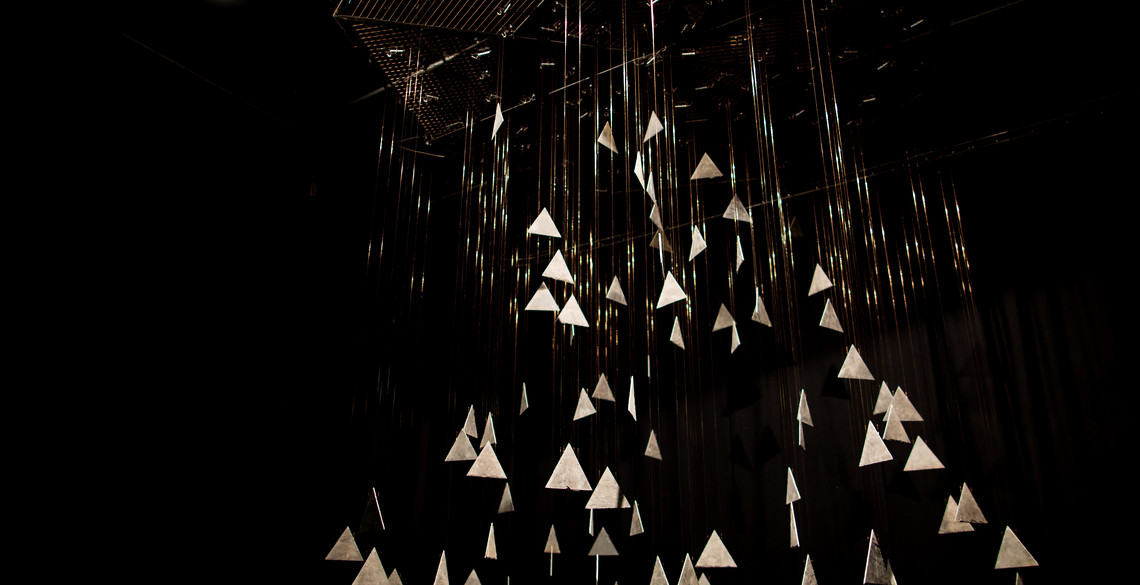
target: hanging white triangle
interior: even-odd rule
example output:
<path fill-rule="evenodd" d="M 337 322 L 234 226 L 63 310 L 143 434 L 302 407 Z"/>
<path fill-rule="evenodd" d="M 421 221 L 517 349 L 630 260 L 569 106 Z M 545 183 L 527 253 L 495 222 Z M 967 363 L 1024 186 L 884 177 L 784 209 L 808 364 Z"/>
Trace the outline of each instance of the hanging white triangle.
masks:
<path fill-rule="evenodd" d="M 497 103 L 492 135 L 493 141 L 496 136 L 499 129 L 504 122 L 504 118 L 502 114 L 501 105 Z"/>
<path fill-rule="evenodd" d="M 350 527 L 347 527 L 324 559 L 329 560 L 360 561 L 364 560 L 360 553 L 359 549 L 351 532 Z"/>
<path fill-rule="evenodd" d="M 742 247 L 741 241 L 739 236 L 737 236 L 736 243 L 736 258 L 735 271 L 739 272 L 740 267 L 744 264 L 744 253 Z"/>
<path fill-rule="evenodd" d="M 890 585 L 889 580 L 889 574 L 885 565 L 878 540 L 873 530 L 872 530 L 869 544 L 864 576 L 863 584 L 886 585 Z"/>
<path fill-rule="evenodd" d="M 476 460 L 477 455 L 471 443 L 468 435 L 460 430 L 453 445 L 445 458 L 445 462 L 462 461 Z"/>
<path fill-rule="evenodd" d="M 545 487 L 549 489 L 568 489 L 572 491 L 592 491 L 591 487 L 583 469 L 578 461 L 570 444 L 568 443 L 562 454 Z"/>
<path fill-rule="evenodd" d="M 664 230 L 659 209 L 655 202 L 651 210 L 650 217 L 651 223 L 657 227 L 660 232 Z"/>
<path fill-rule="evenodd" d="M 963 483 L 962 489 L 955 520 L 960 521 L 981 524 L 988 523 L 981 511 L 976 501 L 967 485 Z"/>
<path fill-rule="evenodd" d="M 560 549 L 554 526 L 552 524 L 544 550 L 544 553 L 553 554 L 560 554 Z"/>
<path fill-rule="evenodd" d="M 619 508 L 621 501 L 621 491 L 618 483 L 609 468 L 606 467 L 601 478 L 595 486 L 593 492 L 586 505 L 586 509 L 614 509 Z"/>
<path fill-rule="evenodd" d="M 797 420 L 809 426 L 814 426 L 813 424 L 804 389 L 801 389 L 797 414 Z"/>
<path fill-rule="evenodd" d="M 490 559 L 497 559 L 497 548 L 495 539 L 493 522 L 491 523 L 489 531 L 488 538 L 485 550 L 485 558 Z M 474 570 L 471 574 L 474 575 Z"/>
<path fill-rule="evenodd" d="M 790 531 L 790 548 L 795 548 L 799 547 L 798 531 L 796 521 L 794 509 L 794 505 L 789 505 L 790 523 L 789 529 Z"/>
<path fill-rule="evenodd" d="M 403 585 L 401 579 L 397 570 L 393 569 L 392 573 L 388 577 L 388 582 L 387 580 L 388 585 Z"/>
<path fill-rule="evenodd" d="M 838 374 L 838 378 L 870 380 L 874 379 L 869 370 L 856 349 L 854 345 L 851 345 L 843 364 Z"/>
<path fill-rule="evenodd" d="M 663 284 L 662 290 L 657 303 L 656 308 L 658 309 L 678 301 L 685 300 L 687 296 L 673 276 L 671 272 L 669 272 Z"/>
<path fill-rule="evenodd" d="M 859 466 L 861 467 L 891 460 L 893 459 L 887 447 L 874 428 L 872 424 L 868 421 L 868 426 Z"/>
<path fill-rule="evenodd" d="M 508 482 L 504 487 L 504 491 L 502 495 L 499 507 L 497 513 L 500 514 L 507 513 L 515 511 L 513 501 Z"/>
<path fill-rule="evenodd" d="M 603 372 L 600 376 L 595 389 L 592 395 L 592 398 L 598 400 L 603 400 L 613 402 L 617 402 L 608 383 Z"/>
<path fill-rule="evenodd" d="M 617 556 L 619 554 L 603 526 L 587 556 Z"/>
<path fill-rule="evenodd" d="M 543 277 L 566 282 L 573 284 L 574 280 L 570 272 L 560 249 L 558 250 L 542 274 Z"/>
<path fill-rule="evenodd" d="M 1012 530 L 1007 526 L 1005 530 L 994 569 L 1031 567 L 1038 566 L 1038 563 L 1033 557 Z"/>
<path fill-rule="evenodd" d="M 787 471 L 786 504 L 790 504 L 801 499 L 801 496 L 795 481 L 792 470 L 788 466 Z"/>
<path fill-rule="evenodd" d="M 714 530 L 707 543 L 696 564 L 696 567 L 703 568 L 712 568 L 723 567 L 734 568 L 737 566 L 715 530 Z"/>
<path fill-rule="evenodd" d="M 943 469 L 944 465 L 930 449 L 922 438 L 919 435 L 916 439 L 906 463 L 904 467 L 904 471 L 913 471 Z"/>
<path fill-rule="evenodd" d="M 664 572 L 660 557 L 658 556 L 655 561 L 654 569 L 651 578 L 650 585 L 669 585 L 667 578 Z"/>
<path fill-rule="evenodd" d="M 743 204 L 737 196 L 734 196 L 722 216 L 724 218 L 736 221 L 751 223 L 752 219 L 748 210 Z"/>
<path fill-rule="evenodd" d="M 610 123 L 607 120 L 597 140 L 598 143 L 608 148 L 615 153 L 619 153 L 618 149 L 614 140 Z"/>
<path fill-rule="evenodd" d="M 520 406 L 519 415 L 523 414 L 529 407 L 526 388 L 526 384 L 524 382 L 522 385 L 522 394 L 520 402 Z"/>
<path fill-rule="evenodd" d="M 752 316 L 752 320 L 764 325 L 771 327 L 771 322 L 767 313 L 766 308 L 761 298 L 757 287 L 755 298 L 755 308 Z"/>
<path fill-rule="evenodd" d="M 950 496 L 947 502 L 938 532 L 940 534 L 969 532 L 973 532 L 975 528 L 968 522 L 964 522 L 956 520 L 958 505 L 954 498 Z"/>
<path fill-rule="evenodd" d="M 674 325 L 671 333 L 670 340 L 676 346 L 683 350 L 685 349 L 685 346 L 681 329 L 679 325 L 679 317 L 675 317 Z"/>
<path fill-rule="evenodd" d="M 636 423 L 637 417 L 636 412 L 636 408 L 634 390 L 634 378 L 635 377 L 631 376 L 630 381 L 629 393 L 628 400 L 627 409 L 630 414 Z"/>
<path fill-rule="evenodd" d="M 646 142 L 658 133 L 665 128 L 664 127 L 654 111 L 651 115 L 646 132 L 643 139 L 643 143 Z"/>
<path fill-rule="evenodd" d="M 829 299 L 828 299 L 825 304 L 824 310 L 819 325 L 822 327 L 834 330 L 842 333 L 843 330 L 838 317 Z"/>
<path fill-rule="evenodd" d="M 641 519 L 637 502 L 634 500 L 630 532 L 630 536 L 632 536 L 644 533 L 644 527 Z"/>
<path fill-rule="evenodd" d="M 446 565 L 445 550 L 441 555 L 441 557 L 433 583 L 433 585 L 449 585 L 449 579 Z"/>
<path fill-rule="evenodd" d="M 798 440 L 797 444 L 803 449 L 806 450 L 805 440 L 804 433 L 804 425 L 802 421 L 797 421 L 798 433 Z"/>
<path fill-rule="evenodd" d="M 477 575 L 475 570 L 473 569 L 464 584 L 465 585 L 482 585 Z"/>
<path fill-rule="evenodd" d="M 698 585 L 698 580 L 690 556 L 686 554 L 682 570 L 678 580 L 678 585 Z"/>
<path fill-rule="evenodd" d="M 689 259 L 691 261 L 704 250 L 707 248 L 706 243 L 697 226 L 694 226 L 692 232 L 692 241 L 690 250 Z"/>
<path fill-rule="evenodd" d="M 636 155 L 635 160 L 634 173 L 642 187 L 645 188 L 645 181 L 644 172 L 642 164 L 640 155 Z"/>
<path fill-rule="evenodd" d="M 737 328 L 734 323 L 731 327 L 732 334 L 731 339 L 730 353 L 734 353 L 741 344 Z"/>
<path fill-rule="evenodd" d="M 493 449 L 492 445 L 488 444 L 481 450 L 479 455 L 466 475 L 472 477 L 481 477 L 497 479 L 506 479 L 506 475 Z"/>
<path fill-rule="evenodd" d="M 649 247 L 662 250 L 665 253 L 672 254 L 672 249 L 668 240 L 661 231 L 658 231 L 650 241 Z"/>
<path fill-rule="evenodd" d="M 690 180 L 694 180 L 708 178 L 714 178 L 723 176 L 722 172 L 716 166 L 707 153 L 704 153 L 696 168 L 691 176 Z"/>
<path fill-rule="evenodd" d="M 589 416 L 595 414 L 596 410 L 584 388 L 580 394 L 579 400 L 577 404 L 573 420 L 578 420 Z"/>
<path fill-rule="evenodd" d="M 586 319 L 574 296 L 572 295 L 558 316 L 558 321 L 567 324 L 589 328 L 589 324 Z"/>
<path fill-rule="evenodd" d="M 364 563 L 353 582 L 352 585 L 387 585 L 388 580 L 387 575 L 375 548 L 373 548 Z"/>
<path fill-rule="evenodd" d="M 889 407 L 884 428 L 883 439 L 907 443 L 911 443 L 909 437 L 906 433 L 901 422 L 893 413 L 893 407 Z"/>
<path fill-rule="evenodd" d="M 897 387 L 889 406 L 893 408 L 895 414 L 901 422 L 921 422 L 924 420 L 917 411 L 901 387 Z"/>
<path fill-rule="evenodd" d="M 655 205 L 657 204 L 655 189 L 655 183 L 653 180 L 653 174 L 651 171 L 646 178 L 645 187 L 648 196 Z M 660 222 L 660 216 L 658 216 L 658 225 Z"/>
<path fill-rule="evenodd" d="M 810 557 L 808 554 L 805 561 L 805 566 L 802 580 L 801 581 L 801 585 L 818 585 L 818 583 Z"/>
<path fill-rule="evenodd" d="M 561 238 L 561 235 L 547 209 L 543 208 L 537 217 L 527 230 L 528 234 L 540 235 L 557 238 Z"/>
<path fill-rule="evenodd" d="M 539 288 L 523 310 L 528 311 L 549 311 L 558 312 L 559 308 L 557 303 L 549 290 L 544 284 L 540 284 Z"/>
<path fill-rule="evenodd" d="M 478 431 L 473 406 L 471 404 L 463 430 L 467 435 L 474 438 L 478 438 Z"/>
<path fill-rule="evenodd" d="M 706 574 L 701 574 L 698 581 L 698 585 L 711 585 L 710 581 L 708 579 Z"/>
<path fill-rule="evenodd" d="M 808 296 L 810 296 L 827 289 L 833 286 L 832 283 L 825 274 L 821 266 L 817 263 L 809 289 Z"/>
<path fill-rule="evenodd" d="M 735 321 L 725 305 L 722 303 L 719 308 L 718 314 L 712 329 L 714 332 L 722 329 L 726 329 L 735 325 Z"/>
<path fill-rule="evenodd" d="M 480 450 L 488 444 L 497 444 L 497 441 L 494 429 L 492 414 L 488 413 L 485 425 L 483 437 L 480 443 Z"/>
<path fill-rule="evenodd" d="M 885 381 L 881 385 L 879 393 L 874 407 L 873 414 L 885 414 L 891 403 L 893 396 L 888 387 Z"/>
<path fill-rule="evenodd" d="M 588 535 L 594 536 L 595 532 L 594 527 L 594 515 L 593 510 L 589 510 Z"/>
<path fill-rule="evenodd" d="M 645 456 L 657 459 L 662 460 L 661 452 L 655 435 L 655 431 L 651 430 L 645 453 Z"/>
<path fill-rule="evenodd" d="M 606 294 L 607 299 L 623 305 L 627 305 L 627 300 L 621 287 L 617 276 L 615 276 L 612 281 L 610 286 Z"/>

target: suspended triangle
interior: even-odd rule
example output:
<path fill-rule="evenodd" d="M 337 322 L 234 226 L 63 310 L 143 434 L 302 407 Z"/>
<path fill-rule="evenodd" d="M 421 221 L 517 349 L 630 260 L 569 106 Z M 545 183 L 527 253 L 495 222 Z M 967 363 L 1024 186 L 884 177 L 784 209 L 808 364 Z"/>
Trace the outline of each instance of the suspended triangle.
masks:
<path fill-rule="evenodd" d="M 497 559 L 497 548 L 495 539 L 493 522 L 491 523 L 489 531 L 488 538 L 485 550 L 485 558 L 490 559 Z"/>
<path fill-rule="evenodd" d="M 630 385 L 627 408 L 628 411 L 636 423 L 637 417 L 636 412 L 636 408 L 634 390 L 634 378 L 635 377 L 631 376 Z"/>
<path fill-rule="evenodd" d="M 829 299 L 828 299 L 825 304 L 824 310 L 819 325 L 822 327 L 834 330 L 839 332 L 843 332 L 843 330 L 838 317 Z"/>
<path fill-rule="evenodd" d="M 559 308 L 557 303 L 549 290 L 544 284 L 540 284 L 538 289 L 524 309 L 526 311 L 549 311 L 558 312 Z"/>
<path fill-rule="evenodd" d="M 588 556 L 615 556 L 619 555 L 612 541 L 603 527 L 588 554 Z"/>
<path fill-rule="evenodd" d="M 718 535 L 714 529 L 707 543 L 696 564 L 696 567 L 705 568 L 727 567 L 734 568 L 737 566 Z"/>
<path fill-rule="evenodd" d="M 392 573 L 388 576 L 387 585 L 403 585 L 400 577 L 397 570 L 393 569 Z"/>
<path fill-rule="evenodd" d="M 884 442 L 879 436 L 870 422 L 868 422 L 868 426 L 859 466 L 861 467 L 886 461 L 892 460 L 892 457 Z"/>
<path fill-rule="evenodd" d="M 832 287 L 832 283 L 825 274 L 821 266 L 817 263 L 809 289 L 808 296 L 813 295 L 821 291 Z"/>
<path fill-rule="evenodd" d="M 735 271 L 739 272 L 740 267 L 744 264 L 744 253 L 742 248 L 741 241 L 739 236 L 737 236 L 736 243 L 736 258 Z"/>
<path fill-rule="evenodd" d="M 838 375 L 839 378 L 870 380 L 874 379 L 869 370 L 856 349 L 852 344 Z"/>
<path fill-rule="evenodd" d="M 651 223 L 656 226 L 658 230 L 663 231 L 664 229 L 659 209 L 655 202 L 651 209 L 650 216 Z M 652 183 L 649 184 L 652 186 Z"/>
<path fill-rule="evenodd" d="M 619 153 L 618 149 L 614 140 L 610 123 L 607 120 L 597 140 L 598 143 L 608 148 L 615 153 Z"/>
<path fill-rule="evenodd" d="M 658 231 L 650 241 L 649 247 L 659 249 L 666 253 L 672 254 L 672 249 L 668 239 L 664 235 L 662 231 Z"/>
<path fill-rule="evenodd" d="M 467 434 L 460 430 L 453 445 L 445 458 L 445 462 L 476 460 L 477 455 L 473 447 Z"/>
<path fill-rule="evenodd" d="M 732 334 L 730 350 L 730 353 L 733 353 L 741 344 L 737 328 L 734 323 L 731 327 Z"/>
<path fill-rule="evenodd" d="M 346 527 L 345 531 L 343 532 L 325 558 L 325 560 L 354 561 L 362 561 L 363 559 L 349 527 Z"/>
<path fill-rule="evenodd" d="M 494 140 L 500 127 L 504 123 L 504 118 L 502 114 L 501 105 L 497 103 L 492 135 L 492 139 Z"/>
<path fill-rule="evenodd" d="M 656 308 L 660 309 L 665 306 L 678 301 L 685 300 L 687 297 L 673 276 L 671 272 L 669 272 L 664 282 L 663 286 Z"/>
<path fill-rule="evenodd" d="M 375 549 L 373 548 L 361 568 L 352 585 L 387 585 L 387 575 Z"/>
<path fill-rule="evenodd" d="M 919 414 L 901 387 L 897 387 L 892 399 L 890 406 L 894 408 L 894 413 L 901 422 L 922 422 L 923 418 Z"/>
<path fill-rule="evenodd" d="M 543 208 L 538 216 L 530 226 L 527 231 L 528 234 L 540 235 L 557 238 L 561 238 L 561 235 L 550 215 L 547 209 Z"/>
<path fill-rule="evenodd" d="M 731 220 L 751 223 L 752 219 L 748 210 L 739 199 L 737 196 L 733 196 L 722 217 Z"/>
<path fill-rule="evenodd" d="M 890 581 L 889 574 L 884 562 L 878 540 L 872 529 L 867 556 L 863 584 L 886 585 L 890 585 Z"/>
<path fill-rule="evenodd" d="M 566 324 L 584 327 L 590 327 L 573 294 L 569 299 L 558 316 L 558 321 Z"/>
<path fill-rule="evenodd" d="M 546 488 L 551 489 L 568 489 L 574 491 L 591 491 L 592 489 L 584 472 L 570 444 L 568 443 L 549 479 Z"/>
<path fill-rule="evenodd" d="M 509 482 L 505 486 L 497 513 L 500 514 L 511 512 L 515 510 L 512 497 L 509 486 Z"/>
<path fill-rule="evenodd" d="M 567 282 L 573 284 L 574 280 L 571 274 L 560 250 L 558 250 L 542 274 L 543 277 L 550 278 L 561 281 Z"/>
<path fill-rule="evenodd" d="M 884 428 L 883 439 L 907 443 L 910 443 L 910 439 L 906 433 L 900 420 L 895 416 L 893 407 L 889 407 Z"/>
<path fill-rule="evenodd" d="M 767 326 L 771 327 L 771 322 L 769 318 L 764 304 L 759 295 L 758 288 L 756 289 L 755 304 L 755 308 L 752 316 L 752 320 Z"/>
<path fill-rule="evenodd" d="M 690 556 L 686 554 L 682 570 L 678 580 L 678 585 L 698 585 L 698 580 Z"/>
<path fill-rule="evenodd" d="M 523 414 L 529 407 L 527 396 L 526 388 L 526 384 L 524 382 L 522 385 L 522 394 L 520 402 L 520 406 L 519 415 Z"/>
<path fill-rule="evenodd" d="M 1007 526 L 1005 530 L 995 566 L 995 569 L 1029 567 L 1038 566 L 1038 562 L 1031 555 L 1011 529 Z"/>
<path fill-rule="evenodd" d="M 483 437 L 480 443 L 480 447 L 481 449 L 488 444 L 497 444 L 497 441 L 494 429 L 492 414 L 489 412 L 486 420 Z"/>
<path fill-rule="evenodd" d="M 544 553 L 555 554 L 560 554 L 560 550 L 554 526 L 552 524 L 544 550 Z"/>
<path fill-rule="evenodd" d="M 970 532 L 975 531 L 969 522 L 964 522 L 956 520 L 958 505 L 954 498 L 951 495 L 948 499 L 938 532 L 940 534 Z"/>
<path fill-rule="evenodd" d="M 647 175 L 645 187 L 648 196 L 654 204 L 656 206 L 655 182 L 653 180 L 653 173 L 651 172 Z M 660 224 L 660 217 L 658 214 L 658 219 L 657 223 Z"/>
<path fill-rule="evenodd" d="M 617 402 L 608 383 L 603 372 L 600 377 L 592 396 L 593 399 L 602 400 L 613 402 Z"/>
<path fill-rule="evenodd" d="M 661 452 L 655 435 L 655 431 L 651 431 L 645 452 L 645 456 L 657 459 L 662 460 Z"/>
<path fill-rule="evenodd" d="M 661 122 L 654 111 L 651 115 L 646 132 L 643 139 L 643 143 L 648 141 L 651 138 L 664 129 Z"/>
<path fill-rule="evenodd" d="M 595 531 L 594 528 L 594 514 L 592 509 L 589 512 L 588 535 L 594 536 Z"/>
<path fill-rule="evenodd" d="M 706 243 L 697 226 L 694 226 L 692 232 L 692 241 L 690 250 L 689 259 L 691 261 L 704 250 L 707 248 Z"/>
<path fill-rule="evenodd" d="M 685 349 L 683 337 L 679 324 L 679 317 L 675 317 L 674 325 L 671 334 L 670 341 L 681 349 Z"/>
<path fill-rule="evenodd" d="M 621 495 L 620 488 L 610 469 L 606 467 L 602 476 L 596 485 L 590 498 L 586 505 L 586 509 L 615 509 L 619 507 L 621 502 Z"/>
<path fill-rule="evenodd" d="M 814 426 L 806 398 L 806 394 L 803 388 L 801 391 L 797 414 L 797 420 L 803 424 L 810 426 Z"/>
<path fill-rule="evenodd" d="M 701 574 L 701 575 L 698 581 L 698 585 L 711 585 L 710 581 L 708 579 L 706 574 Z"/>
<path fill-rule="evenodd" d="M 493 449 L 492 445 L 488 444 L 481 450 L 479 455 L 466 475 L 472 477 L 480 477 L 502 479 L 506 479 L 506 474 L 501 466 Z"/>
<path fill-rule="evenodd" d="M 983 524 L 987 522 L 971 492 L 967 485 L 963 482 L 961 496 L 955 518 L 958 521 Z"/>
<path fill-rule="evenodd" d="M 644 529 L 637 502 L 634 500 L 630 532 L 630 536 L 638 535 L 643 533 Z"/>
<path fill-rule="evenodd" d="M 903 471 L 911 471 L 943 469 L 944 465 L 942 463 L 929 448 L 923 439 L 919 435 L 916 439 Z"/>
<path fill-rule="evenodd" d="M 801 499 L 801 496 L 795 481 L 792 470 L 788 466 L 786 494 L 786 504 L 790 504 Z"/>
<path fill-rule="evenodd" d="M 473 406 L 471 405 L 464 425 L 463 430 L 467 435 L 474 438 L 478 438 L 478 431 Z"/>
<path fill-rule="evenodd" d="M 805 440 L 804 435 L 804 425 L 802 421 L 797 421 L 798 435 L 798 440 L 797 445 L 806 450 Z"/>
<path fill-rule="evenodd" d="M 654 569 L 651 578 L 650 585 L 669 585 L 667 578 L 664 572 L 660 557 L 658 556 L 655 561 Z"/>
<path fill-rule="evenodd" d="M 641 161 L 641 158 L 638 154 L 635 159 L 634 173 L 642 187 L 645 188 L 645 180 L 643 168 Z"/>
<path fill-rule="evenodd" d="M 808 555 L 805 561 L 805 566 L 801 585 L 818 585 L 818 584 L 810 556 Z"/>
<path fill-rule="evenodd" d="M 719 312 L 712 329 L 714 332 L 719 330 L 728 328 L 735 325 L 735 321 L 725 305 L 722 303 L 719 308 Z"/>
<path fill-rule="evenodd" d="M 790 539 L 790 548 L 795 548 L 799 547 L 798 531 L 796 521 L 794 510 L 794 505 L 789 505 L 790 521 L 789 533 Z"/>
<path fill-rule="evenodd" d="M 885 414 L 891 403 L 893 397 L 885 381 L 881 385 L 879 393 L 874 407 L 873 414 Z"/>
<path fill-rule="evenodd" d="M 595 414 L 596 410 L 592 404 L 589 397 L 586 393 L 585 389 L 583 389 L 580 394 L 579 400 L 577 404 L 573 420 L 578 420 L 589 416 Z"/>
<path fill-rule="evenodd" d="M 473 569 L 464 584 L 465 585 L 482 585 L 477 575 L 475 570 Z"/>
<path fill-rule="evenodd" d="M 708 178 L 714 178 L 724 176 L 713 162 L 707 153 L 704 153 L 692 175 L 690 180 L 694 180 Z"/>
<path fill-rule="evenodd" d="M 449 579 L 446 564 L 445 551 L 441 553 L 441 558 L 438 566 L 433 585 L 449 585 Z"/>
<path fill-rule="evenodd" d="M 618 279 L 616 275 L 612 281 L 610 286 L 606 294 L 607 299 L 627 306 L 627 301 Z"/>

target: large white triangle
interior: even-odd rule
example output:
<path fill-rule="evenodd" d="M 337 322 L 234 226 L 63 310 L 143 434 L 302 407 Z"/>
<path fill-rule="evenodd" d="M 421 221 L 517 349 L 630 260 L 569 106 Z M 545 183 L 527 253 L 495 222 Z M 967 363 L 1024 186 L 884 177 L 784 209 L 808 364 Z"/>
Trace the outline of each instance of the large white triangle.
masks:
<path fill-rule="evenodd" d="M 558 321 L 567 324 L 589 328 L 589 324 L 586 319 L 574 296 L 572 295 L 558 316 Z"/>
<path fill-rule="evenodd" d="M 801 585 L 819 585 L 815 574 L 813 565 L 809 554 L 805 561 L 805 566 L 803 576 L 801 581 Z"/>
<path fill-rule="evenodd" d="M 401 579 L 397 570 L 393 569 L 392 573 L 388 577 L 388 585 L 403 585 Z"/>
<path fill-rule="evenodd" d="M 485 424 L 483 437 L 480 443 L 480 447 L 481 449 L 488 444 L 497 444 L 497 441 L 494 429 L 492 414 L 489 411 Z"/>
<path fill-rule="evenodd" d="M 499 129 L 503 123 L 504 119 L 501 108 L 501 104 L 497 103 L 492 135 L 493 141 L 496 136 Z"/>
<path fill-rule="evenodd" d="M 788 466 L 787 471 L 786 504 L 790 504 L 801 499 L 801 496 L 794 478 L 792 470 Z"/>
<path fill-rule="evenodd" d="M 704 250 L 707 248 L 706 243 L 697 226 L 694 226 L 692 232 L 692 241 L 690 250 L 689 259 L 691 261 Z"/>
<path fill-rule="evenodd" d="M 644 529 L 637 502 L 634 500 L 633 507 L 630 534 L 632 536 L 644 533 Z"/>
<path fill-rule="evenodd" d="M 433 585 L 449 585 L 449 579 L 446 564 L 445 551 L 441 553 L 441 557 L 433 583 Z"/>
<path fill-rule="evenodd" d="M 615 509 L 619 507 L 621 503 L 621 491 L 618 483 L 609 468 L 606 467 L 601 478 L 596 485 L 591 496 L 586 504 L 586 509 Z"/>
<path fill-rule="evenodd" d="M 561 235 L 547 209 L 543 208 L 540 213 L 527 230 L 528 234 L 540 235 L 557 238 L 561 238 Z"/>
<path fill-rule="evenodd" d="M 911 443 L 909 437 L 906 433 L 901 422 L 893 413 L 893 407 L 889 407 L 887 413 L 883 435 L 883 439 L 907 443 Z"/>
<path fill-rule="evenodd" d="M 810 296 L 832 287 L 832 283 L 825 274 L 821 266 L 817 263 L 809 289 L 808 296 Z"/>
<path fill-rule="evenodd" d="M 868 550 L 863 581 L 865 585 L 871 584 L 876 585 L 890 585 L 890 581 L 889 572 L 886 568 L 878 540 L 872 529 Z"/>
<path fill-rule="evenodd" d="M 714 178 L 723 176 L 722 172 L 716 166 L 707 153 L 704 153 L 696 168 L 691 176 L 690 180 L 694 180 L 708 178 Z"/>
<path fill-rule="evenodd" d="M 736 221 L 751 223 L 752 219 L 748 210 L 743 204 L 737 196 L 733 196 L 722 217 L 728 219 Z"/>
<path fill-rule="evenodd" d="M 606 295 L 607 299 L 624 305 L 628 304 L 625 296 L 620 284 L 617 276 L 615 276 L 612 281 Z"/>
<path fill-rule="evenodd" d="M 797 420 L 809 426 L 814 426 L 813 423 L 809 407 L 807 402 L 805 390 L 801 388 L 801 391 L 797 413 Z"/>
<path fill-rule="evenodd" d="M 552 524 L 544 550 L 544 553 L 553 554 L 560 554 L 560 549 L 554 526 Z"/>
<path fill-rule="evenodd" d="M 386 585 L 388 581 L 386 572 L 379 558 L 375 548 L 373 548 L 364 563 L 352 584 L 353 585 Z"/>
<path fill-rule="evenodd" d="M 726 329 L 735 325 L 735 321 L 725 305 L 722 303 L 719 308 L 718 315 L 715 321 L 712 329 L 714 332 L 722 329 Z"/>
<path fill-rule="evenodd" d="M 755 298 L 755 308 L 752 316 L 752 320 L 767 326 L 771 327 L 771 322 L 767 313 L 765 305 L 759 295 L 758 289 L 757 287 Z"/>
<path fill-rule="evenodd" d="M 445 458 L 445 462 L 462 461 L 475 460 L 477 455 L 471 443 L 468 435 L 461 430 L 457 436 L 455 441 L 449 452 Z"/>
<path fill-rule="evenodd" d="M 482 585 L 474 569 L 473 568 L 467 579 L 464 583 L 464 585 Z"/>
<path fill-rule="evenodd" d="M 834 330 L 839 332 L 843 332 L 838 316 L 828 298 L 825 304 L 824 310 L 819 325 L 822 327 Z"/>
<path fill-rule="evenodd" d="M 645 456 L 657 459 L 662 460 L 661 452 L 655 435 L 655 431 L 651 430 L 645 453 Z"/>
<path fill-rule="evenodd" d="M 605 376 L 603 372 L 600 376 L 595 389 L 591 397 L 598 400 L 603 400 L 612 402 L 616 402 L 616 400 Z"/>
<path fill-rule="evenodd" d="M 678 585 L 700 585 L 694 568 L 690 556 L 686 554 L 682 570 L 678 580 Z"/>
<path fill-rule="evenodd" d="M 930 449 L 922 438 L 919 435 L 916 439 L 903 471 L 911 471 L 943 469 L 944 465 Z"/>
<path fill-rule="evenodd" d="M 490 559 L 497 559 L 497 547 L 495 539 L 493 522 L 491 523 L 489 531 L 488 538 L 485 550 L 485 558 Z M 474 575 L 474 569 L 471 574 Z"/>
<path fill-rule="evenodd" d="M 597 413 L 584 388 L 580 394 L 579 400 L 577 404 L 573 420 L 578 420 Z"/>
<path fill-rule="evenodd" d="M 889 405 L 893 410 L 895 414 L 901 422 L 922 422 L 923 419 L 905 393 L 899 386 L 895 392 Z"/>
<path fill-rule="evenodd" d="M 658 133 L 665 128 L 664 127 L 654 111 L 651 115 L 646 132 L 643 139 L 643 143 L 646 142 Z"/>
<path fill-rule="evenodd" d="M 349 527 L 346 527 L 345 531 L 343 532 L 325 558 L 325 560 L 338 560 L 359 561 L 363 560 L 357 545 Z"/>
<path fill-rule="evenodd" d="M 1038 562 L 1035 560 L 1012 530 L 1007 526 L 1005 530 L 996 563 L 995 562 L 995 569 L 1028 567 L 1038 566 Z"/>
<path fill-rule="evenodd" d="M 976 501 L 967 485 L 963 483 L 962 489 L 955 520 L 960 521 L 983 524 L 988 523 Z"/>
<path fill-rule="evenodd" d="M 970 523 L 956 520 L 958 506 L 956 500 L 950 495 L 946 505 L 938 533 L 941 534 L 970 532 L 974 531 L 973 527 Z"/>
<path fill-rule="evenodd" d="M 562 454 L 545 487 L 549 489 L 568 489 L 574 491 L 591 491 L 592 488 L 569 442 Z M 553 536 L 553 527 L 551 533 Z"/>
<path fill-rule="evenodd" d="M 881 385 L 877 399 L 874 407 L 873 414 L 885 414 L 891 403 L 893 396 L 884 380 Z"/>
<path fill-rule="evenodd" d="M 587 556 L 617 556 L 619 554 L 604 527 L 603 527 L 590 550 Z"/>
<path fill-rule="evenodd" d="M 557 303 L 549 290 L 544 284 L 540 284 L 539 288 L 523 310 L 528 311 L 550 311 L 557 312 L 559 308 Z"/>
<path fill-rule="evenodd" d="M 598 143 L 608 148 L 615 153 L 619 153 L 618 149 L 614 140 L 610 123 L 607 120 L 597 140 Z"/>
<path fill-rule="evenodd" d="M 887 447 L 874 428 L 872 424 L 868 422 L 867 434 L 866 434 L 859 465 L 860 467 L 892 460 L 892 457 Z"/>
<path fill-rule="evenodd" d="M 650 585 L 669 585 L 668 581 L 666 576 L 659 556 L 658 556 L 655 561 L 653 572 L 651 578 Z"/>
<path fill-rule="evenodd" d="M 558 250 L 542 274 L 543 277 L 555 279 L 573 284 L 574 280 L 570 272 L 560 249 Z"/>
<path fill-rule="evenodd" d="M 488 444 L 481 450 L 479 455 L 466 475 L 472 477 L 481 477 L 499 479 L 506 479 L 506 475 L 493 449 L 492 445 Z"/>
<path fill-rule="evenodd" d="M 849 351 L 841 368 L 838 374 L 838 378 L 870 380 L 874 379 L 869 370 L 856 349 L 854 345 L 850 345 Z"/>
<path fill-rule="evenodd" d="M 471 405 L 463 428 L 464 432 L 469 436 L 474 438 L 478 438 L 478 431 L 473 406 Z"/>
<path fill-rule="evenodd" d="M 718 535 L 714 529 L 707 543 L 696 564 L 696 567 L 703 568 L 728 567 L 733 568 L 737 566 Z"/>
<path fill-rule="evenodd" d="M 670 304 L 678 301 L 685 300 L 687 296 L 673 276 L 671 272 L 669 272 L 663 284 L 663 288 L 656 306 L 659 309 Z"/>
<path fill-rule="evenodd" d="M 679 323 L 679 317 L 675 317 L 674 325 L 671 333 L 670 340 L 672 343 L 683 350 L 685 347 L 683 336 Z"/>

